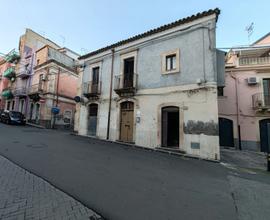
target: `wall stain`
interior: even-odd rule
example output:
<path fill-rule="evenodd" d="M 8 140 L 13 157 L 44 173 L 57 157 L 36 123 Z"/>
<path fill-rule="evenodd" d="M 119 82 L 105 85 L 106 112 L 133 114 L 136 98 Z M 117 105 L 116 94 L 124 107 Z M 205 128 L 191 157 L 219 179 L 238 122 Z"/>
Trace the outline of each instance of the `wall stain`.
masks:
<path fill-rule="evenodd" d="M 219 134 L 218 123 L 215 123 L 213 120 L 208 122 L 196 121 L 190 120 L 185 124 L 184 125 L 184 133 L 187 134 L 203 134 L 213 136 L 218 136 Z"/>

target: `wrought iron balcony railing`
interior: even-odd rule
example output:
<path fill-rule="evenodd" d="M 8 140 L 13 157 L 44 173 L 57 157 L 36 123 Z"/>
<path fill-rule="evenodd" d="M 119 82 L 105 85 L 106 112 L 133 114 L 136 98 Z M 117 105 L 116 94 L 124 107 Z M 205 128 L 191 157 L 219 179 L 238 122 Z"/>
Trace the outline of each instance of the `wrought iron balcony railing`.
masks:
<path fill-rule="evenodd" d="M 15 72 L 15 68 L 14 67 L 10 67 L 8 68 L 4 71 L 3 76 L 9 79 L 10 79 L 16 75 Z"/>
<path fill-rule="evenodd" d="M 7 54 L 4 58 L 6 62 L 8 62 L 12 63 L 18 60 L 20 57 L 19 53 L 18 53 L 14 50 L 11 51 L 11 52 Z"/>
<path fill-rule="evenodd" d="M 123 95 L 134 95 L 136 91 L 137 87 L 137 84 L 138 74 L 134 74 L 129 76 L 123 75 L 119 75 L 115 76 L 114 83 L 114 90 L 117 94 L 122 96 Z"/>
<path fill-rule="evenodd" d="M 12 91 L 14 95 L 15 96 L 19 96 L 20 97 L 28 95 L 27 94 L 27 88 L 25 87 L 18 87 L 20 88 L 16 88 Z"/>
<path fill-rule="evenodd" d="M 87 82 L 86 81 L 83 85 L 83 95 L 87 97 L 87 98 L 92 97 L 98 97 L 100 95 L 101 91 L 101 82 L 96 82 L 98 83 L 91 81 Z"/>
<path fill-rule="evenodd" d="M 270 107 L 270 95 L 266 95 L 262 93 L 257 93 L 252 96 L 252 100 L 253 108 L 256 109 L 269 109 Z"/>
<path fill-rule="evenodd" d="M 21 71 L 17 74 L 17 77 L 19 77 L 23 79 L 29 77 L 31 73 L 30 70 L 26 69 Z"/>
<path fill-rule="evenodd" d="M 27 89 L 27 94 L 29 95 L 34 94 L 38 94 L 43 92 L 44 90 L 43 89 L 43 85 L 41 84 L 35 84 L 33 85 Z"/>
<path fill-rule="evenodd" d="M 13 98 L 13 94 L 10 88 L 7 88 L 3 90 L 1 96 L 2 94 L 2 97 L 6 98 L 4 99 L 9 99 Z"/>

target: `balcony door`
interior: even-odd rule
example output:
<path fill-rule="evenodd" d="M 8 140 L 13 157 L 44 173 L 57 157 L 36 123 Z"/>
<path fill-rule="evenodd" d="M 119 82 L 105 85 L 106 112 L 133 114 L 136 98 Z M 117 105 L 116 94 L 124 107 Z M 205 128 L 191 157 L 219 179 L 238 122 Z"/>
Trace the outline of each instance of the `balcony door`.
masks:
<path fill-rule="evenodd" d="M 99 92 L 98 91 L 99 79 L 99 70 L 100 68 L 98 67 L 96 67 L 92 69 L 92 91 L 90 92 L 95 93 Z"/>
<path fill-rule="evenodd" d="M 263 86 L 264 100 L 264 104 L 265 106 L 269 106 L 270 104 L 270 79 L 263 79 Z"/>
<path fill-rule="evenodd" d="M 130 57 L 132 58 L 128 58 L 124 60 L 124 72 L 123 87 L 126 88 L 131 88 L 133 87 L 134 75 L 134 57 Z"/>

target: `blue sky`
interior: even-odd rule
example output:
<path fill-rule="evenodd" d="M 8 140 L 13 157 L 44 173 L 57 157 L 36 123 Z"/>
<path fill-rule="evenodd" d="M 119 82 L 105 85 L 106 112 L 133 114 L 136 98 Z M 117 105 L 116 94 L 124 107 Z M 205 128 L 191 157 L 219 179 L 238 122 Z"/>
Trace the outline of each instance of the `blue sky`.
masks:
<path fill-rule="evenodd" d="M 259 0 L 255 1 L 247 0 L 200 0 L 131 0 L 59 0 L 0 0 L 1 16 L 0 25 L 1 29 L 0 36 L 0 52 L 5 53 L 14 48 L 18 48 L 19 36 L 23 34 L 26 28 L 28 27 L 61 45 L 69 48 L 81 54 L 86 53 L 134 35 L 193 14 L 199 12 L 213 8 L 220 7 L 221 13 L 217 26 L 217 47 L 229 47 L 237 45 L 246 45 L 249 43 L 245 27 L 252 22 L 254 22 L 254 32 L 250 39 L 250 43 L 256 40 L 270 31 L 269 21 L 267 19 L 269 14 L 270 0 Z"/>

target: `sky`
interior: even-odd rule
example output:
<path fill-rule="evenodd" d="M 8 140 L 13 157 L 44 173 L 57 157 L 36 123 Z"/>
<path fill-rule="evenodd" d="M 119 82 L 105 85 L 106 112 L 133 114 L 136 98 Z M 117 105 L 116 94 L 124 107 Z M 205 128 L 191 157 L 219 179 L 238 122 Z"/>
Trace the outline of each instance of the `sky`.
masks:
<path fill-rule="evenodd" d="M 0 53 L 6 53 L 14 48 L 18 49 L 19 37 L 25 32 L 25 28 L 29 28 L 50 39 L 58 44 L 69 48 L 75 51 L 81 55 L 135 35 L 188 16 L 210 9 L 218 7 L 221 11 L 217 25 L 217 48 L 224 48 L 242 45 L 247 45 L 255 41 L 270 31 L 269 16 L 270 0 L 205 0 L 64 0 L 0 0 L 0 8 L 1 14 L 0 25 L 1 29 L 0 34 Z M 249 40 L 246 27 L 253 22 L 254 24 L 254 30 Z"/>

